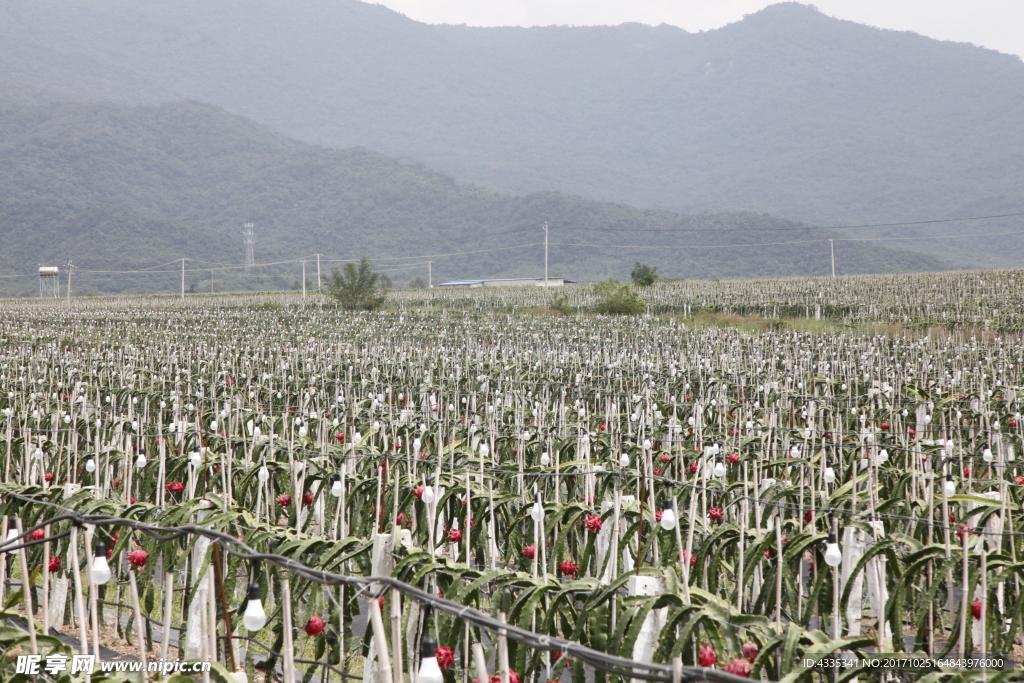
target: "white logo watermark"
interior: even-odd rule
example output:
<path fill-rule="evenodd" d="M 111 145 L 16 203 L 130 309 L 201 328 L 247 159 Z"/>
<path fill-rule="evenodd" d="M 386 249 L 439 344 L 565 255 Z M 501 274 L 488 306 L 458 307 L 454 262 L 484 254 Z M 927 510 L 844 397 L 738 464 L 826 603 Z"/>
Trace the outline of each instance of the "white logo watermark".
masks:
<path fill-rule="evenodd" d="M 43 674 L 55 675 L 61 672 L 93 674 L 97 671 L 104 672 L 140 672 L 144 671 L 158 673 L 165 675 L 171 673 L 193 673 L 208 672 L 212 669 L 209 661 L 153 660 L 147 662 L 145 670 L 141 661 L 98 661 L 95 655 L 71 655 L 55 654 L 46 656 L 36 655 L 18 655 L 16 662 L 16 673 L 34 675 Z"/>

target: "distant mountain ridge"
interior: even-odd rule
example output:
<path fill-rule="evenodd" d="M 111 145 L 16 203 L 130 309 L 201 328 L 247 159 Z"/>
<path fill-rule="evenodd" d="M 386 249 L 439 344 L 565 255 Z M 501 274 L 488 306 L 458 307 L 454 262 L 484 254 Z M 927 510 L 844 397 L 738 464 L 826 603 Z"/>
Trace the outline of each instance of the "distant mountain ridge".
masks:
<path fill-rule="evenodd" d="M 350 0 L 239 0 L 142 3 L 131 0 L 0 0 L 0 85 L 10 101 L 54 97 L 141 102 L 193 99 L 214 103 L 302 140 L 338 147 L 360 146 L 429 165 L 462 181 L 505 192 L 557 191 L 643 207 L 688 211 L 750 211 L 831 224 L 883 223 L 1023 211 L 1024 62 L 989 50 L 835 20 L 796 2 L 774 5 L 718 30 L 692 34 L 671 26 L 486 28 L 422 25 L 383 7 Z M 913 242 L 914 247 L 962 262 L 996 265 L 1024 263 L 1024 238 L 1004 237 Z M 962 225 L 946 234 L 929 227 L 859 231 L 860 235 L 916 236 L 1014 231 L 1024 223 L 1004 220 Z"/>
<path fill-rule="evenodd" d="M 551 233 L 551 271 L 582 280 L 626 278 L 636 259 L 657 266 L 663 275 L 692 278 L 815 275 L 828 273 L 828 233 L 766 215 L 745 213 L 682 215 L 591 201 L 552 192 L 510 196 L 455 182 L 451 177 L 363 149 L 326 149 L 293 140 L 208 104 L 185 102 L 151 106 L 70 103 L 28 106 L 0 106 L 0 275 L 33 272 L 36 263 L 62 264 L 71 258 L 80 269 L 75 280 L 101 291 L 179 287 L 176 265 L 160 275 L 95 272 L 152 268 L 187 257 L 189 285 L 204 291 L 211 278 L 218 287 L 237 289 L 288 285 L 298 279 L 298 263 L 282 265 L 248 274 L 231 266 L 245 263 L 241 224 L 256 223 L 258 263 L 322 254 L 325 261 L 369 255 L 399 283 L 426 274 L 426 259 L 432 259 L 435 282 L 462 277 L 533 277 L 543 272 L 542 223 L 549 222 Z M 932 270 L 950 267 L 946 262 L 918 254 L 847 242 L 837 245 L 838 271 L 844 273 Z"/>

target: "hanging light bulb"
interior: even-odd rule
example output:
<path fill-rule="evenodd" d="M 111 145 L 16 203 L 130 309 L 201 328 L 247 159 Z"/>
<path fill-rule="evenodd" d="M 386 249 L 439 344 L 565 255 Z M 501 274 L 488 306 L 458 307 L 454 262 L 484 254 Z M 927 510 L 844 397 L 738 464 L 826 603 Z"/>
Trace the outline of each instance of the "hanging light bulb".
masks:
<path fill-rule="evenodd" d="M 17 538 L 19 534 L 17 530 L 17 517 L 11 516 L 8 520 L 8 529 L 6 537 L 6 541 L 10 542 Z"/>
<path fill-rule="evenodd" d="M 304 423 L 303 425 L 299 427 L 298 433 L 299 437 L 306 437 L 308 434 L 308 429 L 307 427 Z"/>
<path fill-rule="evenodd" d="M 652 443 L 650 439 L 645 439 L 642 444 L 644 449 L 646 450 L 650 450 L 652 446 Z"/>
<path fill-rule="evenodd" d="M 546 467 L 550 465 L 551 459 L 549 453 L 545 451 L 541 454 L 540 461 L 541 466 Z"/>
<path fill-rule="evenodd" d="M 258 481 L 265 483 L 270 479 L 270 475 L 269 470 L 266 465 L 262 465 L 258 471 Z"/>
<path fill-rule="evenodd" d="M 800 458 L 800 449 L 798 445 L 794 444 L 790 451 L 790 458 Z"/>
<path fill-rule="evenodd" d="M 619 463 L 622 468 L 627 468 L 630 464 L 630 460 L 628 454 L 624 452 L 620 455 Z"/>
<path fill-rule="evenodd" d="M 823 478 L 825 482 L 830 484 L 835 482 L 836 477 L 835 472 L 833 468 L 830 463 L 826 462 L 826 466 L 824 471 Z"/>
<path fill-rule="evenodd" d="M 414 453 L 418 453 L 421 449 L 422 443 L 421 439 L 417 437 L 413 441 L 412 445 Z"/>
<path fill-rule="evenodd" d="M 250 632 L 254 631 L 258 631 L 263 628 L 267 620 L 267 616 L 262 605 L 260 588 L 258 583 L 254 582 L 250 584 L 248 591 L 248 600 L 246 608 L 242 618 L 243 624 Z"/>
<path fill-rule="evenodd" d="M 719 454 L 721 449 L 718 443 L 713 443 L 711 446 L 712 451 L 712 455 L 717 455 Z"/>
<path fill-rule="evenodd" d="M 341 496 L 342 492 L 341 474 L 334 474 L 332 477 L 331 495 L 337 498 Z"/>
<path fill-rule="evenodd" d="M 831 567 L 837 567 L 842 561 L 842 554 L 837 542 L 837 538 L 835 532 L 830 532 L 828 538 L 826 545 L 826 551 L 824 557 L 826 564 Z"/>
<path fill-rule="evenodd" d="M 193 467 L 197 467 L 201 466 L 202 462 L 202 457 L 199 451 L 193 451 L 189 457 L 189 462 Z"/>
<path fill-rule="evenodd" d="M 444 678 L 436 658 L 437 643 L 431 636 L 424 636 L 421 642 L 421 660 L 420 667 L 417 673 L 415 683 L 443 683 Z"/>
<path fill-rule="evenodd" d="M 535 502 L 532 507 L 531 512 L 531 516 L 533 520 L 539 522 L 544 518 L 544 509 L 542 504 L 540 500 L 540 495 L 538 494 Z"/>
<path fill-rule="evenodd" d="M 135 463 L 136 468 L 141 469 L 145 467 L 148 462 L 144 454 L 140 453 L 136 459 Z"/>
<path fill-rule="evenodd" d="M 210 430 L 212 431 L 216 431 L 218 427 L 218 422 L 215 420 L 211 420 L 210 425 Z"/>
<path fill-rule="evenodd" d="M 713 473 L 716 478 L 721 478 L 725 476 L 726 472 L 726 468 L 721 457 L 722 456 L 718 456 L 715 463 Z"/>
<path fill-rule="evenodd" d="M 91 473 L 95 472 L 96 468 L 95 459 L 90 457 L 85 464 L 85 470 Z"/>
<path fill-rule="evenodd" d="M 432 486 L 425 486 L 422 495 L 422 499 L 424 503 L 430 504 L 434 502 L 435 498 L 435 494 Z"/>
<path fill-rule="evenodd" d="M 90 572 L 90 577 L 96 585 L 102 585 L 107 583 L 111 577 L 111 571 L 107 562 L 107 551 L 106 544 L 99 540 L 94 547 L 94 557 Z"/>
<path fill-rule="evenodd" d="M 888 451 L 884 448 L 879 451 L 878 459 L 879 463 L 884 463 L 888 461 L 889 457 Z"/>
<path fill-rule="evenodd" d="M 489 447 L 487 443 L 481 443 L 479 447 L 479 452 L 481 457 L 484 458 L 489 455 Z"/>
<path fill-rule="evenodd" d="M 951 474 L 947 473 L 945 479 L 943 483 L 943 490 L 944 494 L 947 498 L 952 496 L 956 494 L 956 485 L 952 479 Z"/>
<path fill-rule="evenodd" d="M 987 445 L 983 451 L 982 457 L 986 463 L 991 463 L 994 458 L 991 448 Z"/>
<path fill-rule="evenodd" d="M 667 499 L 664 504 L 660 524 L 661 528 L 667 531 L 673 530 L 677 524 L 677 518 L 674 509 L 669 504 Z"/>

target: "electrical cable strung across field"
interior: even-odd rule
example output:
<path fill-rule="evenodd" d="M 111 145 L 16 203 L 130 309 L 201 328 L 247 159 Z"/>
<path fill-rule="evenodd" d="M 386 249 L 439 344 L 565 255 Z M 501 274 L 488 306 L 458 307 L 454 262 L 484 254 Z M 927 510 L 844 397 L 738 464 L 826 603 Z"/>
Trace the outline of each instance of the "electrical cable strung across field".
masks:
<path fill-rule="evenodd" d="M 290 558 L 270 553 L 260 553 L 230 534 L 206 527 L 194 525 L 167 527 L 152 525 L 136 520 L 109 515 L 81 513 L 52 503 L 25 496 L 0 486 L 6 494 L 27 503 L 45 505 L 65 512 L 61 515 L 47 520 L 0 545 L 0 552 L 6 553 L 27 546 L 11 544 L 36 530 L 61 521 L 70 520 L 76 525 L 121 526 L 137 530 L 159 541 L 169 541 L 188 535 L 202 536 L 220 545 L 229 554 L 244 560 L 272 564 L 316 583 L 335 586 L 344 585 L 353 586 L 361 594 L 372 600 L 382 595 L 390 588 L 421 604 L 429 606 L 494 633 L 504 632 L 507 637 L 535 649 L 566 653 L 595 668 L 617 676 L 669 683 L 673 680 L 671 665 L 640 662 L 600 652 L 573 641 L 536 633 L 514 625 L 502 622 L 474 608 L 442 598 L 392 577 L 359 577 L 337 574 L 309 567 Z M 747 678 L 704 667 L 682 666 L 683 680 L 706 680 L 715 683 L 747 683 Z"/>

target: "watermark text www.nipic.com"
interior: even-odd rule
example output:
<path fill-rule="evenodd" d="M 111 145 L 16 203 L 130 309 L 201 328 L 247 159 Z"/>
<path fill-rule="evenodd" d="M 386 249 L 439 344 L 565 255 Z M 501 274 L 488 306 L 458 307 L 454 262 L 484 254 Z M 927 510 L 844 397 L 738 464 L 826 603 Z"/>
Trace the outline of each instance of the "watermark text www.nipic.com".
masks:
<path fill-rule="evenodd" d="M 35 655 L 18 655 L 16 662 L 16 673 L 35 675 L 43 673 L 54 675 L 64 672 L 72 673 L 121 672 L 151 672 L 164 674 L 175 673 L 196 673 L 211 671 L 211 662 L 172 660 L 151 660 L 147 662 L 144 670 L 142 662 L 136 661 L 98 661 L 95 655 L 68 655 L 56 654 L 47 656 Z"/>

